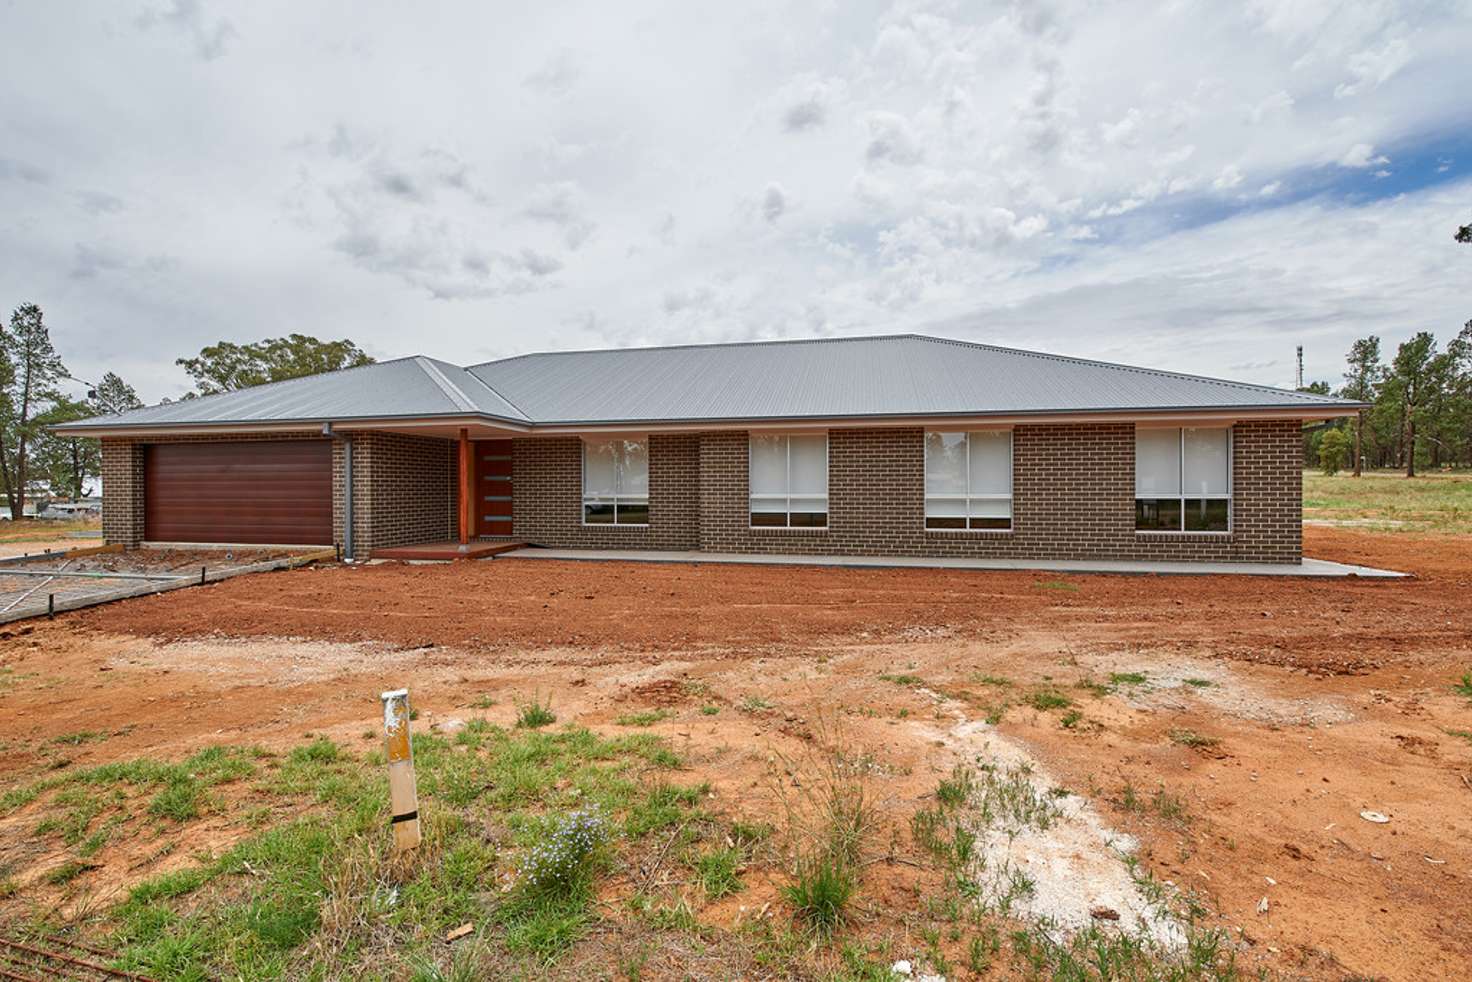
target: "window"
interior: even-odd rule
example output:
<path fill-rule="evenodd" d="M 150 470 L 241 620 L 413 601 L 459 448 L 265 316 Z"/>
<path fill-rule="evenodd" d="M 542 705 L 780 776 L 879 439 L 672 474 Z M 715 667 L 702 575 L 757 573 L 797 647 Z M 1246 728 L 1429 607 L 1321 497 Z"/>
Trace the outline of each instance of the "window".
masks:
<path fill-rule="evenodd" d="M 1136 530 L 1141 531 L 1225 532 L 1230 530 L 1231 474 L 1231 430 L 1227 428 L 1138 429 L 1136 457 Z"/>
<path fill-rule="evenodd" d="M 979 431 L 975 432 L 926 432 L 925 437 L 925 528 L 933 530 L 1006 530 L 1012 528 L 1012 435 L 1010 431 Z"/>
<path fill-rule="evenodd" d="M 590 525 L 621 525 L 646 526 L 649 518 L 648 481 L 648 446 L 646 440 L 615 439 L 583 442 L 583 523 Z"/>
<path fill-rule="evenodd" d="M 806 435 L 781 435 L 751 434 L 749 447 L 750 523 L 753 527 L 827 528 L 828 447 L 826 434 Z"/>

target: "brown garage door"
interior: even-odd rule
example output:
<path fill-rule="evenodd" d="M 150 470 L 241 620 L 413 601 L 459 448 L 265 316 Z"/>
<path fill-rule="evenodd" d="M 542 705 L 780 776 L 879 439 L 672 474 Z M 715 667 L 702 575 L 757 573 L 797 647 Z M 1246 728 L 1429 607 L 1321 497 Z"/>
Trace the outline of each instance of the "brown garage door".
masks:
<path fill-rule="evenodd" d="M 145 447 L 145 538 L 150 541 L 175 542 L 305 544 L 332 544 L 331 445 L 327 440 L 160 444 Z"/>

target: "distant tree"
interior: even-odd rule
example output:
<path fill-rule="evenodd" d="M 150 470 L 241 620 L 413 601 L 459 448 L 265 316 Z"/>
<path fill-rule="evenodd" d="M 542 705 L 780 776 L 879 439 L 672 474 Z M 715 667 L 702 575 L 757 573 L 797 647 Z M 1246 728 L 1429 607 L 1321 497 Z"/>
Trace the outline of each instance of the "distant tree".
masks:
<path fill-rule="evenodd" d="M 88 482 L 101 476 L 101 450 L 99 440 L 54 434 L 42 428 L 37 438 L 34 471 L 45 477 L 53 493 L 75 500 L 87 496 L 91 490 Z M 84 401 L 61 396 L 48 411 L 37 419 L 38 425 L 45 427 L 97 416 L 116 414 L 143 406 L 135 390 L 116 374 L 108 371 Z"/>
<path fill-rule="evenodd" d="M 113 372 L 106 372 L 99 381 L 96 388 L 89 393 L 87 405 L 95 415 L 112 415 L 142 407 L 143 403 L 134 388 Z"/>
<path fill-rule="evenodd" d="M 1455 236 L 1455 240 L 1460 243 L 1472 243 L 1472 225 L 1462 225 L 1458 230 Z"/>
<path fill-rule="evenodd" d="M 1342 429 L 1335 427 L 1326 430 L 1321 437 L 1318 450 L 1319 464 L 1324 474 L 1332 477 L 1344 468 L 1349 452 L 1349 438 Z"/>
<path fill-rule="evenodd" d="M 23 516 L 30 471 L 32 445 L 44 424 L 41 420 L 61 397 L 56 385 L 67 373 L 50 340 L 41 308 L 33 303 L 15 309 L 8 326 L 0 326 L 0 477 L 12 519 L 19 520 Z"/>
<path fill-rule="evenodd" d="M 1344 374 L 1345 384 L 1339 393 L 1342 397 L 1366 403 L 1374 403 L 1385 375 L 1385 368 L 1381 361 L 1380 339 L 1374 335 L 1354 342 L 1348 355 L 1348 369 Z M 1356 414 L 1354 425 L 1353 476 L 1360 477 L 1364 452 L 1363 441 L 1365 420 L 1363 410 Z"/>
<path fill-rule="evenodd" d="M 1318 462 L 1319 444 L 1323 431 L 1323 427 L 1311 427 L 1303 430 L 1303 458 L 1305 467 L 1313 466 Z M 1318 395 L 1331 395 L 1330 384 L 1324 381 L 1313 381 L 1306 385 L 1298 387 L 1297 391 Z"/>
<path fill-rule="evenodd" d="M 225 341 L 203 348 L 198 356 L 175 360 L 194 380 L 200 396 L 243 389 L 262 384 L 372 363 L 372 359 L 350 340 L 326 341 L 300 334 L 292 334 L 285 338 L 268 339 L 243 345 Z"/>
<path fill-rule="evenodd" d="M 1388 397 L 1398 410 L 1403 432 L 1402 454 L 1408 478 L 1416 476 L 1418 425 L 1423 419 L 1426 404 L 1434 378 L 1437 358 L 1437 344 L 1431 332 L 1419 332 L 1413 337 L 1399 346 L 1386 382 L 1382 389 L 1382 398 Z"/>

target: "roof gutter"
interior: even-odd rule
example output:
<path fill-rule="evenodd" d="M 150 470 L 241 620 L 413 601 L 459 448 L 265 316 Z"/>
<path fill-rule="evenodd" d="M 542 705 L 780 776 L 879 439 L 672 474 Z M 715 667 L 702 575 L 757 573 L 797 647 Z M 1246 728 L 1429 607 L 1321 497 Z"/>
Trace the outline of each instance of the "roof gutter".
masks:
<path fill-rule="evenodd" d="M 1219 407 L 1174 407 L 1125 410 L 1116 409 L 990 413 L 762 417 L 727 419 L 580 421 L 573 420 L 544 423 L 527 423 L 484 414 L 448 414 L 440 416 L 305 419 L 297 421 L 167 423 L 124 426 L 81 422 L 50 426 L 50 431 L 61 435 L 144 439 L 157 436 L 297 432 L 346 432 L 368 430 L 412 431 L 438 427 L 488 427 L 513 433 L 554 435 L 595 431 L 683 432 L 728 430 L 816 428 L 869 428 L 961 425 L 994 426 L 1148 421 L 1166 426 L 1171 421 L 1229 422 L 1256 419 L 1294 419 L 1316 421 L 1351 416 L 1373 404 L 1342 402 L 1322 405 Z"/>

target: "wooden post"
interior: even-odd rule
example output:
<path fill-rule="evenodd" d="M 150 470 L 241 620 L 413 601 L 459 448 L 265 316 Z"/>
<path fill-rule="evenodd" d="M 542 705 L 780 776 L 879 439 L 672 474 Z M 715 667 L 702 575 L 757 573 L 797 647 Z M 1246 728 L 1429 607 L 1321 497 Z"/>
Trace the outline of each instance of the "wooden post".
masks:
<path fill-rule="evenodd" d="M 389 774 L 391 817 L 395 849 L 399 851 L 417 848 L 421 840 L 421 836 L 417 805 L 417 787 L 412 756 L 412 747 L 410 733 L 410 712 L 407 689 L 382 692 L 385 748 Z"/>
<path fill-rule="evenodd" d="M 474 513 L 473 462 L 467 428 L 461 428 L 459 436 L 460 505 L 459 514 L 459 541 L 462 546 L 469 543 Z"/>

